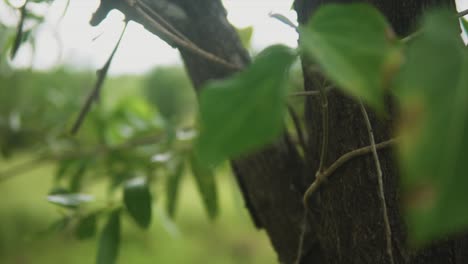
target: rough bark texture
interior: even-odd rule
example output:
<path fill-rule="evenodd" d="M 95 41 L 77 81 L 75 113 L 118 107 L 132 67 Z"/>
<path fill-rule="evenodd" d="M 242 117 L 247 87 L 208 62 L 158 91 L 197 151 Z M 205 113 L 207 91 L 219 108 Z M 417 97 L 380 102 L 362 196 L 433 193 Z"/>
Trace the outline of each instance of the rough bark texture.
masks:
<path fill-rule="evenodd" d="M 311 182 L 318 165 L 320 144 L 321 119 L 319 105 L 315 98 L 308 97 L 305 110 L 308 144 L 306 161 L 300 156 L 289 135 L 285 134 L 278 142 L 256 153 L 231 162 L 248 208 L 257 227 L 266 229 L 281 263 L 292 263 L 296 256 L 303 212 L 302 195 Z M 337 264 L 362 263 L 389 263 L 385 248 L 385 233 L 381 207 L 378 197 L 378 188 L 375 166 L 369 155 L 355 159 L 339 169 L 312 199 L 312 208 L 305 244 L 304 254 L 301 263 Z M 183 9 L 188 18 L 183 21 L 170 16 L 164 17 L 176 28 L 200 47 L 236 65 L 245 65 L 249 63 L 249 57 L 241 45 L 235 31 L 226 19 L 226 12 L 219 0 L 174 0 L 170 2 Z M 391 151 L 387 149 L 380 152 L 385 185 L 385 191 L 393 236 L 393 250 L 396 263 L 437 264 L 441 263 L 456 264 L 468 263 L 468 241 L 464 238 L 447 240 L 415 253 L 406 249 L 404 225 L 400 214 L 398 190 L 398 175 Z M 369 144 L 369 138 L 362 115 L 356 102 L 333 89 L 329 94 L 330 116 L 330 135 L 329 154 L 326 159 L 328 165 L 344 153 Z M 428 6 L 453 2 L 446 0 L 373 0 L 374 4 L 388 17 L 398 34 L 404 35 L 411 31 L 415 18 Z M 213 63 L 188 50 L 180 49 L 188 72 L 197 90 L 208 80 L 225 78 L 235 71 Z M 122 0 L 102 0 L 101 9 L 96 14 L 94 23 L 106 14 L 107 2 L 111 3 L 111 8 L 117 8 L 155 34 L 161 36 L 161 32 L 147 19 L 135 12 L 134 8 Z M 351 1 L 309 0 L 297 0 L 295 4 L 300 23 L 304 23 L 322 3 Z M 392 119 L 382 120 L 371 114 L 371 121 L 374 127 L 377 142 L 389 139 L 392 134 Z M 305 88 L 313 91 L 313 79 L 318 77 L 305 74 Z M 164 16 L 164 12 L 159 5 L 153 5 L 154 10 Z"/>

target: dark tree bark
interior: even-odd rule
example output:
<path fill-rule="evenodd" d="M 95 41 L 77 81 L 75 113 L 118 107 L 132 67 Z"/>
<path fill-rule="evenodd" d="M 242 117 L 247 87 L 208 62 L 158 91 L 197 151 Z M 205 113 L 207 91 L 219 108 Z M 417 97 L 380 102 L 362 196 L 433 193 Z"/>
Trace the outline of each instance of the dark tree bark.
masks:
<path fill-rule="evenodd" d="M 339 264 L 360 263 L 390 263 L 386 248 L 385 232 L 381 206 L 378 196 L 378 187 L 375 166 L 370 156 L 364 156 L 353 160 L 337 170 L 326 184 L 311 198 L 311 207 L 301 263 Z M 286 132 L 278 142 L 256 153 L 231 162 L 249 210 L 257 227 L 265 229 L 281 263 L 293 263 L 296 257 L 303 216 L 302 195 L 313 180 L 318 166 L 321 132 L 320 104 L 316 99 L 309 97 L 306 103 L 305 110 L 307 133 L 307 156 L 304 161 Z M 164 10 L 156 5 L 151 6 L 184 35 L 201 48 L 238 66 L 249 64 L 249 57 L 242 47 L 233 27 L 227 22 L 225 10 L 219 0 L 169 0 L 184 11 L 187 19 L 181 20 L 170 16 L 164 17 Z M 417 252 L 409 251 L 405 243 L 406 235 L 405 228 L 400 212 L 398 186 L 398 172 L 390 150 L 379 151 L 384 176 L 385 192 L 391 227 L 393 234 L 392 241 L 395 263 L 454 264 L 468 263 L 468 241 L 464 237 L 440 242 Z M 354 100 L 334 90 L 328 94 L 330 111 L 330 142 L 326 165 L 330 164 L 344 153 L 369 144 L 368 133 L 359 107 Z M 453 4 L 451 0 L 371 0 L 388 18 L 399 35 L 404 36 L 413 29 L 414 22 L 425 8 L 442 4 Z M 232 74 L 235 70 L 218 65 L 185 48 L 179 46 L 187 70 L 197 90 L 208 80 L 224 78 Z M 110 8 L 118 8 L 129 18 L 143 25 L 153 33 L 167 39 L 149 19 L 144 17 L 125 1 L 103 0 L 93 22 L 97 23 Z M 296 0 L 295 5 L 300 23 L 304 23 L 321 4 L 332 2 L 348 2 L 352 1 L 310 0 Z M 392 136 L 392 118 L 378 119 L 371 112 L 371 118 L 377 143 L 388 139 Z M 321 77 L 304 74 L 305 90 L 314 90 L 314 79 Z M 391 104 L 389 99 L 389 108 L 391 113 Z"/>

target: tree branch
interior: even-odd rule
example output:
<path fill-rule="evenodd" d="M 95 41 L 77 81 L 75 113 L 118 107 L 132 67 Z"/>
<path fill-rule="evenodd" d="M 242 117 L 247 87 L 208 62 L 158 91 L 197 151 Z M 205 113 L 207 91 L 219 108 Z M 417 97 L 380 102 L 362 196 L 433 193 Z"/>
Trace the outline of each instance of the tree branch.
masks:
<path fill-rule="evenodd" d="M 224 67 L 235 70 L 242 70 L 243 67 L 233 64 L 215 55 L 200 48 L 194 43 L 192 42 L 182 34 L 171 26 L 167 29 L 167 25 L 171 25 L 160 16 L 153 17 L 155 12 L 145 4 L 141 1 L 137 0 L 126 0 L 127 4 L 128 4 L 134 8 L 137 14 L 146 19 L 156 30 L 162 34 L 171 41 L 176 44 L 178 48 L 182 48 L 187 50 L 195 54 Z M 155 19 L 159 19 L 163 22 L 160 23 Z M 163 23 L 164 25 L 160 24 Z"/>
<path fill-rule="evenodd" d="M 86 116 L 90 109 L 93 102 L 99 100 L 100 91 L 101 91 L 111 63 L 116 52 L 119 46 L 128 25 L 128 21 L 126 21 L 124 27 L 116 44 L 111 54 L 108 59 L 104 65 L 101 69 L 97 71 L 97 79 L 93 89 L 92 89 L 85 102 L 71 130 L 71 134 L 76 134 L 81 126 Z"/>
<path fill-rule="evenodd" d="M 468 15 L 468 9 L 462 11 L 458 13 L 457 12 L 457 16 L 460 18 L 465 16 Z"/>

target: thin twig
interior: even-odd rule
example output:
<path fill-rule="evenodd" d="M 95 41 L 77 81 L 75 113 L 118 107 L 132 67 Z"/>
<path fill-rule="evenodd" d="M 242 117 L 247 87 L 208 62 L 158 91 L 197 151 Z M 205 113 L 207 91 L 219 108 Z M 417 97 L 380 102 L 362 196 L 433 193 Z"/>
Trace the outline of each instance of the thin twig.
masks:
<path fill-rule="evenodd" d="M 371 145 L 372 152 L 376 167 L 378 180 L 379 192 L 379 197 L 381 204 L 382 208 L 385 227 L 387 252 L 388 256 L 389 256 L 390 264 L 394 264 L 394 260 L 392 246 L 392 234 L 388 216 L 388 212 L 386 202 L 384 190 L 383 179 L 383 175 L 379 158 L 377 151 L 373 130 L 367 111 L 362 101 L 359 99 L 359 105 L 365 121 L 367 128 Z"/>
<path fill-rule="evenodd" d="M 390 140 L 382 142 L 373 146 L 368 146 L 348 152 L 340 157 L 330 166 L 324 171 L 316 176 L 316 178 L 312 184 L 308 188 L 305 193 L 303 197 L 304 213 L 303 217 L 303 221 L 301 225 L 301 231 L 299 240 L 298 251 L 296 257 L 295 264 L 300 264 L 303 253 L 304 240 L 306 234 L 307 218 L 310 206 L 309 207 L 309 202 L 310 198 L 325 181 L 339 168 L 347 162 L 352 159 L 356 157 L 371 153 L 375 146 L 375 150 L 382 149 L 388 147 L 392 145 L 396 142 L 396 139 L 390 139 Z"/>
<path fill-rule="evenodd" d="M 340 157 L 330 166 L 322 173 L 319 176 L 309 187 L 304 195 L 304 203 L 307 204 L 309 199 L 316 191 L 325 180 L 332 175 L 335 171 L 346 163 L 350 160 L 359 156 L 368 154 L 372 152 L 372 146 L 365 146 L 367 147 L 360 148 L 349 152 L 345 154 Z M 392 139 L 385 141 L 375 145 L 376 150 L 386 148 L 392 145 L 396 142 L 396 139 Z"/>
<path fill-rule="evenodd" d="M 23 174 L 38 168 L 48 161 L 60 161 L 70 159 L 77 159 L 91 156 L 95 157 L 99 155 L 105 155 L 112 152 L 127 150 L 132 148 L 159 143 L 165 135 L 158 134 L 155 135 L 131 139 L 121 144 L 113 146 L 101 145 L 87 150 L 75 151 L 66 151 L 61 153 L 47 154 L 43 154 L 33 158 L 32 159 L 2 171 L 0 171 L 0 182 L 10 179 L 17 175 Z"/>
<path fill-rule="evenodd" d="M 24 22 L 27 14 L 26 7 L 28 3 L 28 0 L 26 0 L 24 4 L 19 8 L 20 12 L 20 20 L 19 20 L 16 33 L 12 48 L 11 50 L 10 57 L 13 61 L 19 48 L 23 40 L 24 31 L 23 33 Z"/>
<path fill-rule="evenodd" d="M 99 100 L 101 90 L 108 72 L 111 63 L 116 52 L 118 48 L 128 25 L 128 21 L 126 21 L 124 27 L 116 44 L 113 50 L 108 59 L 104 65 L 101 69 L 97 71 L 97 79 L 95 84 L 93 88 L 87 98 L 71 130 L 71 134 L 76 134 L 84 120 L 91 107 L 92 103 Z"/>
<path fill-rule="evenodd" d="M 400 41 L 403 43 L 407 43 L 409 42 L 420 35 L 422 32 L 422 30 L 418 30 L 409 35 L 405 37 Z"/>
<path fill-rule="evenodd" d="M 320 95 L 320 91 L 314 90 L 312 91 L 304 91 L 294 92 L 288 95 L 288 96 L 293 97 L 312 96 L 318 96 Z M 332 85 L 325 87 L 325 91 L 328 93 L 333 87 Z"/>
<path fill-rule="evenodd" d="M 458 18 L 463 17 L 467 15 L 468 15 L 468 9 L 464 10 L 460 12 L 457 13 L 457 17 L 460 17 Z"/>
<path fill-rule="evenodd" d="M 326 88 L 325 83 L 321 83 L 318 87 L 321 104 L 322 114 L 322 141 L 319 165 L 315 175 L 315 179 L 313 183 L 318 182 L 323 182 L 322 171 L 324 170 L 326 157 L 327 157 L 329 136 L 329 127 L 328 97 Z M 296 257 L 295 264 L 299 264 L 301 260 L 303 253 L 304 240 L 306 234 L 307 216 L 309 211 L 308 200 L 309 197 L 307 193 L 308 189 L 304 195 L 303 198 L 304 215 L 302 225 L 299 241 L 298 249 Z"/>
<path fill-rule="evenodd" d="M 320 98 L 321 102 L 322 114 L 322 142 L 320 158 L 319 165 L 316 175 L 321 174 L 324 168 L 328 150 L 329 132 L 329 123 L 328 102 L 328 98 L 325 86 L 323 84 L 319 86 Z"/>
<path fill-rule="evenodd" d="M 320 95 L 320 92 L 315 90 L 311 91 L 302 91 L 296 92 L 289 94 L 290 97 L 294 97 L 311 96 L 316 96 Z"/>
<path fill-rule="evenodd" d="M 141 1 L 130 0 L 126 0 L 129 5 L 134 7 L 138 14 L 150 22 L 154 29 L 158 31 L 166 37 L 175 43 L 179 48 L 183 48 L 195 54 L 208 60 L 230 69 L 237 70 L 242 70 L 243 67 L 233 64 L 209 52 L 202 49 L 192 42 L 186 38 L 183 39 L 178 36 L 159 23 L 156 19 L 148 14 L 148 11 L 142 8 L 146 7 L 139 2 Z"/>
<path fill-rule="evenodd" d="M 153 9 L 154 8 L 149 7 L 145 1 L 139 1 L 135 3 L 138 4 L 142 6 L 146 11 L 150 13 L 153 18 L 162 26 L 175 35 L 181 39 L 187 42 L 191 41 L 183 34 L 179 31 Z"/>
<path fill-rule="evenodd" d="M 304 208 L 303 219 L 302 217 L 301 224 L 300 235 L 299 239 L 298 250 L 295 262 L 293 263 L 297 264 L 301 264 L 300 263 L 303 253 L 304 243 L 308 228 L 308 210 Z"/>
<path fill-rule="evenodd" d="M 294 125 L 296 133 L 298 137 L 299 143 L 305 155 L 307 151 L 307 148 L 306 139 L 303 132 L 299 118 L 294 110 L 291 105 L 288 104 L 288 111 L 290 115 Z"/>

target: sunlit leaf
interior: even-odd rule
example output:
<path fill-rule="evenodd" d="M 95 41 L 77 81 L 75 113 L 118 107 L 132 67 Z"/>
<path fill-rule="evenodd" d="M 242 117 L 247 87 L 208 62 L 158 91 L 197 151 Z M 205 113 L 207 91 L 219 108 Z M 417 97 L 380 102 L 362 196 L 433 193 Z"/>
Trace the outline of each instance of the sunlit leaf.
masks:
<path fill-rule="evenodd" d="M 322 7 L 314 14 L 306 26 L 300 28 L 300 46 L 303 51 L 318 64 L 328 77 L 334 81 L 341 88 L 352 95 L 362 98 L 371 105 L 378 109 L 382 109 L 382 104 L 384 89 L 400 64 L 400 53 L 396 45 L 396 40 L 389 24 L 378 10 L 367 4 L 329 4 Z"/>
<path fill-rule="evenodd" d="M 253 27 L 251 26 L 247 26 L 249 27 L 240 28 L 236 28 L 237 34 L 238 34 L 244 48 L 249 49 L 251 45 L 251 41 L 253 33 Z"/>
<path fill-rule="evenodd" d="M 104 227 L 100 236 L 99 240 L 97 256 L 96 261 L 97 264 L 115 264 L 118 256 L 120 241 L 120 209 L 115 209 L 110 215 L 108 221 Z"/>
<path fill-rule="evenodd" d="M 93 196 L 84 194 L 55 194 L 53 195 L 49 195 L 47 198 L 48 201 L 54 204 L 69 208 L 75 208 L 84 203 L 86 203 L 90 202 L 94 200 Z"/>
<path fill-rule="evenodd" d="M 289 48 L 279 45 L 268 48 L 259 54 L 251 66 L 239 74 L 229 79 L 210 83 L 202 91 L 200 101 L 200 110 L 201 132 L 197 142 L 197 149 L 202 162 L 215 165 L 228 158 L 232 158 L 244 154 L 271 142 L 282 132 L 285 109 L 286 85 L 288 78 L 288 71 L 296 56 L 295 52 Z"/>
<path fill-rule="evenodd" d="M 420 243 L 468 229 L 468 212 L 467 208 L 468 194 L 466 190 L 468 184 L 466 154 L 468 147 L 468 54 L 460 38 L 458 22 L 450 11 L 432 13 L 426 17 L 421 34 L 409 43 L 406 61 L 398 78 L 395 91 L 402 104 L 402 120 L 399 128 L 401 139 L 399 150 L 401 161 L 406 198 L 405 203 L 410 236 L 413 242 Z"/>
<path fill-rule="evenodd" d="M 92 213 L 90 214 L 85 216 L 81 218 L 80 218 L 75 231 L 76 237 L 81 240 L 92 238 L 95 235 L 97 227 L 97 215 L 96 213 Z"/>
<path fill-rule="evenodd" d="M 195 178 L 196 184 L 209 217 L 213 220 L 218 214 L 219 209 L 217 188 L 216 184 L 214 171 L 210 168 L 201 163 L 197 157 L 193 155 L 190 161 L 191 165 L 192 173 Z"/>
<path fill-rule="evenodd" d="M 185 161 L 181 160 L 173 167 L 169 173 L 166 184 L 166 196 L 167 194 L 166 203 L 166 208 L 168 215 L 172 218 L 176 217 L 175 216 L 176 207 L 178 199 L 180 185 L 184 170 L 184 162 Z"/>
<path fill-rule="evenodd" d="M 143 228 L 148 228 L 151 222 L 152 208 L 152 200 L 150 191 L 146 180 L 142 177 L 138 177 L 130 180 L 125 183 L 124 190 L 124 202 L 127 209 L 129 213 L 138 225 Z"/>

